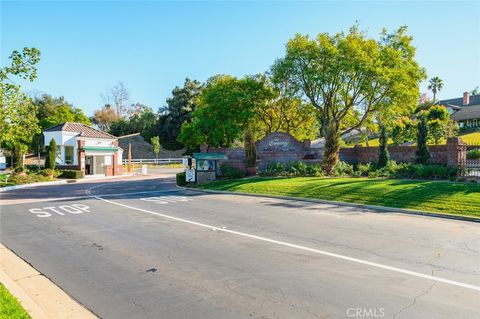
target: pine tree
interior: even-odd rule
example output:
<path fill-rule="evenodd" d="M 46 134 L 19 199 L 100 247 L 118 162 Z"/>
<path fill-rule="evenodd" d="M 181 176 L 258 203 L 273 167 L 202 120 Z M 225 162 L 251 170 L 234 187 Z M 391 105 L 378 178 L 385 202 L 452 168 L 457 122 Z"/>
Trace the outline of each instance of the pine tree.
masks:
<path fill-rule="evenodd" d="M 256 153 L 256 149 L 254 137 L 252 132 L 251 129 L 247 129 L 244 136 L 246 164 L 247 167 L 256 167 L 256 157 L 257 157 Z"/>
<path fill-rule="evenodd" d="M 417 137 L 416 162 L 420 164 L 427 164 L 430 159 L 431 155 L 427 145 L 429 128 L 428 127 L 428 121 L 426 116 L 421 116 L 420 120 L 418 124 Z"/>
<path fill-rule="evenodd" d="M 380 144 L 379 149 L 379 157 L 378 162 L 377 164 L 379 168 L 385 167 L 389 161 L 390 159 L 390 155 L 389 153 L 387 143 L 388 145 L 388 137 L 386 127 L 382 126 L 380 135 L 379 140 Z"/>
<path fill-rule="evenodd" d="M 56 143 L 54 139 L 51 139 L 50 144 L 49 142 L 48 150 L 45 161 L 45 169 L 53 169 L 55 168 L 56 152 Z"/>

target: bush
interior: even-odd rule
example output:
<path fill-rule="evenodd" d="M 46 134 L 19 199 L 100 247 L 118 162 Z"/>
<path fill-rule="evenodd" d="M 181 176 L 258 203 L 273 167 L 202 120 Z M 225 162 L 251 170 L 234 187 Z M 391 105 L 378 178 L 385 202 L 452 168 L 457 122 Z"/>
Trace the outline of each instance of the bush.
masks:
<path fill-rule="evenodd" d="M 80 170 L 63 170 L 62 172 L 61 170 L 60 178 L 75 179 L 79 179 L 84 177 L 84 172 Z"/>
<path fill-rule="evenodd" d="M 466 155 L 467 159 L 480 159 L 480 149 L 471 149 L 473 150 L 469 150 Z"/>
<path fill-rule="evenodd" d="M 350 175 L 354 175 L 353 165 L 352 167 L 352 165 L 342 161 L 339 161 L 336 166 L 332 169 L 331 174 L 332 175 L 336 177 L 346 176 Z"/>
<path fill-rule="evenodd" d="M 179 186 L 185 186 L 187 184 L 186 181 L 186 174 L 185 172 L 181 172 L 176 174 L 176 184 Z"/>
<path fill-rule="evenodd" d="M 220 168 L 221 170 L 221 176 L 223 176 L 229 179 L 241 178 L 245 176 L 245 172 L 242 170 L 231 166 L 226 164 L 222 164 Z"/>
<path fill-rule="evenodd" d="M 44 169 L 39 172 L 42 176 L 47 177 L 52 177 L 58 174 L 55 170 L 51 169 Z"/>
<path fill-rule="evenodd" d="M 369 175 L 369 172 L 373 171 L 374 169 L 373 165 L 370 163 L 365 164 L 359 163 L 354 166 L 354 174 L 352 174 L 356 177 L 360 177 L 363 176 L 365 177 Z"/>
<path fill-rule="evenodd" d="M 268 163 L 266 168 L 259 173 L 262 176 L 324 176 L 323 171 L 321 165 L 318 163 L 308 164 L 304 162 L 300 161 L 292 161 L 288 163 L 276 162 L 272 162 Z"/>

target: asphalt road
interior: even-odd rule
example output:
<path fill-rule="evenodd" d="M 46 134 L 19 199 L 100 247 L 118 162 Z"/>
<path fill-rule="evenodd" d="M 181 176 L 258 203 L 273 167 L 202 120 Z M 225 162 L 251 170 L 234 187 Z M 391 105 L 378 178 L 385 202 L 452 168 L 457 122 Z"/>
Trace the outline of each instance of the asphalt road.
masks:
<path fill-rule="evenodd" d="M 0 236 L 1 242 L 27 261 L 101 318 L 476 318 L 480 318 L 480 225 L 475 223 L 393 213 L 383 213 L 351 207 L 233 195 L 208 194 L 175 188 L 173 175 L 167 170 L 161 175 L 17 190 L 0 194 L 1 203 Z"/>

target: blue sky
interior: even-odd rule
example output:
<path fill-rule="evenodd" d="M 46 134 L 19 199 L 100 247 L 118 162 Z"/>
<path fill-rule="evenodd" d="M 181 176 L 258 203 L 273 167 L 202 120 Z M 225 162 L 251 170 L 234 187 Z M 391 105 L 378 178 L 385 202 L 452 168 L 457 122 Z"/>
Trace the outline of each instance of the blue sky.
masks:
<path fill-rule="evenodd" d="M 22 83 L 25 91 L 36 91 L 64 97 L 89 115 L 102 105 L 101 93 L 119 81 L 125 82 L 130 89 L 133 102 L 140 102 L 156 109 L 163 105 L 175 85 L 181 85 L 186 77 L 203 81 L 215 74 L 230 74 L 238 76 L 263 72 L 279 57 L 283 56 L 285 43 L 297 33 L 314 35 L 321 32 L 336 32 L 348 29 L 356 21 L 375 38 L 384 26 L 391 30 L 406 24 L 417 48 L 417 59 L 427 70 L 429 76 L 440 76 L 444 81 L 444 90 L 439 94 L 440 98 L 460 97 L 463 91 L 472 89 L 480 83 L 480 2 L 441 1 L 409 2 L 384 1 L 326 2 L 240 2 L 226 1 L 204 2 L 119 1 L 45 2 L 1 1 L 1 65 L 5 65 L 12 50 L 30 46 L 38 47 L 42 53 L 42 59 L 38 67 L 38 78 L 33 84 Z"/>

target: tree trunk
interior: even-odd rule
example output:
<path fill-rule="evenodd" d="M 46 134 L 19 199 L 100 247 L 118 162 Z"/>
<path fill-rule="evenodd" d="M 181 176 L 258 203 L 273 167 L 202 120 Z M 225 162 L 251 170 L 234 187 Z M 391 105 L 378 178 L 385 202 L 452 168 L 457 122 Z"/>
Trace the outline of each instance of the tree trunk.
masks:
<path fill-rule="evenodd" d="M 335 120 L 331 120 L 323 127 L 325 142 L 325 146 L 324 151 L 323 162 L 324 170 L 329 174 L 333 167 L 337 164 L 339 160 L 340 140 L 340 134 L 338 124 Z"/>

